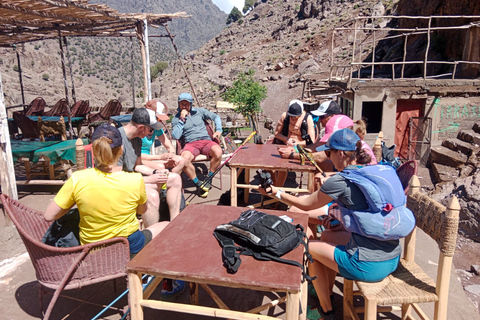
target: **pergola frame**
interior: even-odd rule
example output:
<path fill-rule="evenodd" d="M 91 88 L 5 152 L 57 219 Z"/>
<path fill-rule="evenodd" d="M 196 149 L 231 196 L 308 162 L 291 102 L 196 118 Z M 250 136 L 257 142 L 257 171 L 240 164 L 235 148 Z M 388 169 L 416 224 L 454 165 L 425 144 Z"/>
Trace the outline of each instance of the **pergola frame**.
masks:
<path fill-rule="evenodd" d="M 1 0 L 0 5 L 0 47 L 12 47 L 21 43 L 50 39 L 56 39 L 60 37 L 90 36 L 95 37 L 109 37 L 132 36 L 132 32 L 124 32 L 134 29 L 141 46 L 144 76 L 145 101 L 151 99 L 150 74 L 148 43 L 148 25 L 164 26 L 174 18 L 185 18 L 190 17 L 184 12 L 179 12 L 172 14 L 152 14 L 148 13 L 132 14 L 121 13 L 102 4 L 89 4 L 87 0 Z M 2 192 L 14 199 L 18 199 L 10 138 L 7 115 L 0 72 L 0 173 Z M 61 67 L 65 68 L 63 58 Z"/>

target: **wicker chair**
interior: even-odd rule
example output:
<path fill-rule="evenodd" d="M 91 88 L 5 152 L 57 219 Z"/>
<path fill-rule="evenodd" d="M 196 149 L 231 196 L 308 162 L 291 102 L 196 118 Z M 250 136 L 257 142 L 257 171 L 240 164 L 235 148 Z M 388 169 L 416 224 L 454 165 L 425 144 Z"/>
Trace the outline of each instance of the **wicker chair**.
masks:
<path fill-rule="evenodd" d="M 90 112 L 89 100 L 79 100 L 72 106 L 71 113 L 71 117 L 87 117 L 87 116 Z"/>
<path fill-rule="evenodd" d="M 126 265 L 129 261 L 129 246 L 126 238 L 116 238 L 70 248 L 59 248 L 42 243 L 41 241 L 50 224 L 44 220 L 43 213 L 25 206 L 1 193 L 0 198 L 7 213 L 15 225 L 26 247 L 35 270 L 38 282 L 44 287 L 55 290 L 44 316 L 45 320 L 49 319 L 53 308 L 62 290 L 78 289 L 88 285 L 126 276 Z M 44 290 L 41 286 L 39 293 L 41 303 Z"/>
<path fill-rule="evenodd" d="M 39 116 L 43 115 L 44 110 L 46 106 L 46 103 L 44 99 L 40 97 L 36 97 L 25 110 L 24 113 L 27 116 Z"/>
<path fill-rule="evenodd" d="M 377 312 L 388 312 L 393 310 L 393 305 L 401 305 L 402 319 L 415 319 L 412 315 L 412 309 L 422 319 L 429 319 L 418 304 L 431 302 L 435 302 L 434 319 L 443 320 L 447 319 L 447 312 L 449 285 L 453 256 L 455 251 L 458 228 L 460 207 L 456 197 L 452 197 L 447 208 L 425 195 L 419 192 L 419 180 L 415 175 L 410 182 L 410 190 L 407 201 L 407 205 L 415 215 L 416 221 L 416 227 L 409 236 L 405 237 L 404 254 L 396 271 L 380 282 L 370 283 L 355 281 L 359 290 L 355 292 L 361 294 L 365 300 L 365 308 L 354 308 L 353 303 L 353 281 L 345 279 L 344 284 L 344 319 L 359 319 L 357 313 L 365 313 L 364 320 L 370 320 L 377 319 Z M 437 273 L 437 284 L 414 262 L 415 248 L 416 228 L 420 228 L 439 244 L 440 252 Z"/>
<path fill-rule="evenodd" d="M 65 98 L 61 98 L 49 111 L 43 113 L 44 116 L 54 116 L 58 117 L 62 116 L 64 117 L 68 117 L 68 104 L 66 99 Z"/>
<path fill-rule="evenodd" d="M 17 111 L 13 112 L 13 118 L 16 125 L 21 131 L 22 133 L 22 137 L 32 139 L 39 138 L 39 131 L 37 123 L 26 116 L 24 114 L 22 111 Z"/>
<path fill-rule="evenodd" d="M 406 195 L 408 195 L 409 187 L 409 182 L 412 177 L 418 173 L 418 163 L 417 161 L 413 159 L 414 160 L 409 160 L 404 163 L 399 167 L 395 170 L 401 182 L 404 189 Z"/>
<path fill-rule="evenodd" d="M 103 107 L 99 113 L 91 114 L 88 116 L 88 120 L 89 124 L 91 124 L 97 122 L 102 122 L 109 121 L 110 117 L 113 116 L 120 115 L 120 114 L 122 107 L 121 103 L 117 100 L 116 99 L 112 99 Z"/>

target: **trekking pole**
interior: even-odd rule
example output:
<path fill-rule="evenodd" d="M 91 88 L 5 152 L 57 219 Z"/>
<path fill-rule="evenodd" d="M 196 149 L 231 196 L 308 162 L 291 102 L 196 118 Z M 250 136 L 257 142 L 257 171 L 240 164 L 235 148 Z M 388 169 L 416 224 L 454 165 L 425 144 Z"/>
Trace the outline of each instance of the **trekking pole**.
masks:
<path fill-rule="evenodd" d="M 302 166 L 305 162 L 305 158 L 309 160 L 321 174 L 325 177 L 326 177 L 326 175 L 324 171 L 320 168 L 314 159 L 311 152 L 307 152 L 301 145 L 297 144 L 297 149 L 299 152 L 301 159 Z"/>
<path fill-rule="evenodd" d="M 215 175 L 237 154 L 239 150 L 243 148 L 245 145 L 247 143 L 252 139 L 257 132 L 255 131 L 249 135 L 237 149 L 231 155 L 231 156 L 226 159 L 212 174 L 213 175 L 208 175 L 201 185 L 200 188 L 205 186 L 205 184 L 210 183 Z M 186 203 L 187 202 L 194 198 L 197 194 L 193 193 L 186 199 Z"/>

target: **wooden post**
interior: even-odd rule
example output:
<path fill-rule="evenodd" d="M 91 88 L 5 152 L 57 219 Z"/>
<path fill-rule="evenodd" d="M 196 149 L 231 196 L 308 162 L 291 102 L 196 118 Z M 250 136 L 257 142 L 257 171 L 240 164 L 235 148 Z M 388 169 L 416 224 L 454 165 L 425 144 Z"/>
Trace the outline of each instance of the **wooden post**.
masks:
<path fill-rule="evenodd" d="M 148 39 L 148 27 L 147 20 L 145 19 L 137 23 L 136 29 L 137 37 L 140 43 L 143 69 L 144 83 L 144 103 L 151 99 L 151 89 L 150 66 L 149 56 Z"/>
<path fill-rule="evenodd" d="M 67 58 L 70 75 L 72 88 L 71 93 L 72 91 L 72 97 L 73 101 L 72 106 L 76 103 L 76 93 L 75 89 L 73 73 L 71 60 L 70 59 L 70 55 L 68 49 L 68 44 L 67 37 L 63 37 L 63 39 L 65 46 L 67 54 L 66 55 Z M 68 108 L 70 112 L 71 110 L 71 106 L 69 104 Z"/>
<path fill-rule="evenodd" d="M 134 63 L 134 50 L 133 39 L 134 38 L 130 37 L 131 43 L 131 78 L 132 96 L 132 106 L 135 110 L 135 82 Z"/>
<path fill-rule="evenodd" d="M 19 53 L 18 48 L 15 44 L 15 49 L 17 60 L 18 67 L 19 79 L 21 89 L 22 103 L 24 106 L 24 110 L 25 108 L 25 100 L 23 82 L 22 72 L 20 56 Z"/>
<path fill-rule="evenodd" d="M 432 18 L 430 17 L 428 21 L 428 25 L 427 40 L 427 44 L 425 52 L 424 65 L 424 80 L 426 80 L 427 73 L 428 57 L 429 50 L 431 38 L 431 24 Z"/>
<path fill-rule="evenodd" d="M 75 145 L 76 147 L 76 160 L 77 170 L 80 170 L 84 169 L 85 159 L 85 150 L 83 142 L 79 137 L 76 141 Z"/>
<path fill-rule="evenodd" d="M 416 230 L 416 226 L 413 231 L 405 238 L 404 253 L 404 259 L 407 261 L 414 261 L 415 255 Z M 410 179 L 409 184 L 409 195 L 413 195 L 415 193 L 420 192 L 420 182 L 417 176 L 415 175 Z"/>
<path fill-rule="evenodd" d="M 11 146 L 10 137 L 8 126 L 8 119 L 4 99 L 3 89 L 2 85 L 1 72 L 0 75 L 0 172 L 3 172 L 0 176 L 2 193 L 4 193 L 14 200 L 18 200 L 18 196 L 16 182 L 14 166 Z"/>
<path fill-rule="evenodd" d="M 63 48 L 62 39 L 60 29 L 58 32 L 59 40 L 61 59 L 63 76 L 65 93 L 65 97 L 67 105 L 68 114 L 69 132 L 70 138 L 73 138 L 73 129 L 71 121 L 71 113 L 69 100 L 68 95 L 68 88 L 66 70 L 65 58 L 65 54 Z"/>
<path fill-rule="evenodd" d="M 378 163 L 382 158 L 382 148 L 381 148 L 383 137 L 383 133 L 384 132 L 380 131 L 377 138 L 376 138 L 373 149 L 373 152 Z"/>

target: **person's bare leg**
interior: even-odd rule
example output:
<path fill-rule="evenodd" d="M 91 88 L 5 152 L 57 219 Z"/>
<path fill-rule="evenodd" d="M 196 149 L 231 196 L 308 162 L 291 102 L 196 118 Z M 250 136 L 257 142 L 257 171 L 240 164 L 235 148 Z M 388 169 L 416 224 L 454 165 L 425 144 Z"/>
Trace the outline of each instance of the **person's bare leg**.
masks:
<path fill-rule="evenodd" d="M 277 187 L 281 187 L 280 188 L 284 186 L 286 180 L 288 175 L 288 172 L 286 171 L 276 171 L 276 175 L 275 184 L 273 184 Z"/>
<path fill-rule="evenodd" d="M 154 238 L 167 226 L 169 222 L 167 221 L 163 221 L 154 224 L 147 228 L 146 229 L 150 230 L 152 234 L 152 238 Z"/>
<path fill-rule="evenodd" d="M 183 170 L 187 175 L 189 178 L 193 180 L 196 176 L 196 173 L 195 168 L 192 162 L 194 160 L 194 156 L 191 152 L 187 151 L 183 151 L 181 155 L 181 156 L 184 160 L 184 165 Z"/>
<path fill-rule="evenodd" d="M 174 155 L 174 158 L 177 163 L 172 169 L 171 172 L 178 174 L 181 174 L 187 162 L 184 158 L 180 156 Z"/>
<path fill-rule="evenodd" d="M 143 221 L 146 228 L 147 228 L 159 222 L 159 210 L 160 200 L 158 191 L 158 187 L 156 184 L 152 184 L 146 183 L 145 186 L 147 195 L 147 199 L 148 207 L 146 212 L 142 216 Z"/>
<path fill-rule="evenodd" d="M 210 164 L 210 171 L 213 172 L 216 170 L 217 170 L 221 163 L 222 155 L 222 150 L 220 146 L 218 145 L 214 145 L 216 146 L 212 146 L 209 152 L 209 156 L 211 157 Z"/>
<path fill-rule="evenodd" d="M 182 181 L 180 175 L 173 173 L 168 174 L 167 187 L 167 196 L 166 200 L 169 207 L 170 217 L 171 222 L 180 212 L 180 208 L 182 189 Z"/>

